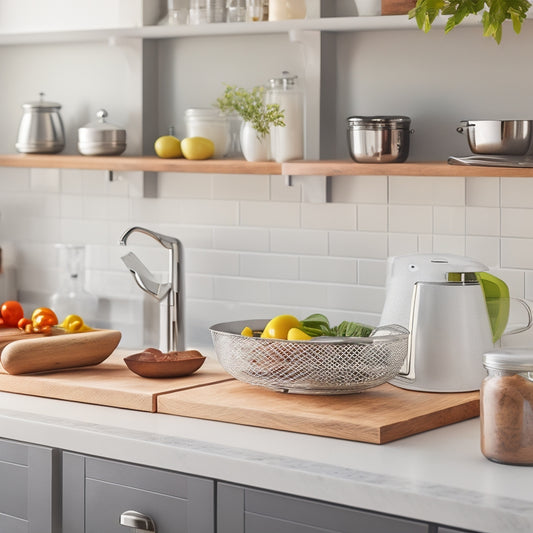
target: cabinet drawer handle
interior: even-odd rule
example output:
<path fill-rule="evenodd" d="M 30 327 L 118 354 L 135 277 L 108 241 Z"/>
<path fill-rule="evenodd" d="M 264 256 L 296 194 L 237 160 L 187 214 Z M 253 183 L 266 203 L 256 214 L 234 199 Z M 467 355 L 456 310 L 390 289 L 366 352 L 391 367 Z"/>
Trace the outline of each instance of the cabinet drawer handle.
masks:
<path fill-rule="evenodd" d="M 147 532 L 156 533 L 156 526 L 153 520 L 148 516 L 138 512 L 131 510 L 129 510 L 122 513 L 120 517 L 120 525 L 132 528 L 136 528 L 134 533 L 138 533 Z"/>

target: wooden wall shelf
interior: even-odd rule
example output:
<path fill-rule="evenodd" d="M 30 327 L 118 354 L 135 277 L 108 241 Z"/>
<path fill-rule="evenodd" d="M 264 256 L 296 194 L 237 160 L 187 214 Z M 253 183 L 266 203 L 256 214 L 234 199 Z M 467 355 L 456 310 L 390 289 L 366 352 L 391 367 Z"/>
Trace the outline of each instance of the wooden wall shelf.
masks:
<path fill-rule="evenodd" d="M 0 156 L 0 167 L 37 168 L 65 168 L 95 170 L 193 173 L 310 176 L 371 175 L 434 177 L 533 177 L 533 168 L 517 168 L 450 165 L 445 162 L 408 162 L 396 164 L 360 164 L 350 160 L 292 161 L 283 163 L 269 162 L 249 162 L 242 159 L 230 159 L 193 161 L 184 159 L 163 159 L 153 156 L 100 156 L 94 157 L 75 155 L 8 154 Z"/>

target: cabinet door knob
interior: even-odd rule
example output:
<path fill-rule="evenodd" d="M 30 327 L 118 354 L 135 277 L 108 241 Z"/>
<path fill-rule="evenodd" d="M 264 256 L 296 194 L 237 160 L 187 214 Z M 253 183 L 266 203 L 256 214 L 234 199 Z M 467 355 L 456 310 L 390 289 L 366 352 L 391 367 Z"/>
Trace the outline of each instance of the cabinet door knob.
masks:
<path fill-rule="evenodd" d="M 147 532 L 156 533 L 156 526 L 154 521 L 148 516 L 138 512 L 131 510 L 129 510 L 122 513 L 120 517 L 120 525 L 132 528 L 136 528 L 134 533 L 138 533 Z"/>

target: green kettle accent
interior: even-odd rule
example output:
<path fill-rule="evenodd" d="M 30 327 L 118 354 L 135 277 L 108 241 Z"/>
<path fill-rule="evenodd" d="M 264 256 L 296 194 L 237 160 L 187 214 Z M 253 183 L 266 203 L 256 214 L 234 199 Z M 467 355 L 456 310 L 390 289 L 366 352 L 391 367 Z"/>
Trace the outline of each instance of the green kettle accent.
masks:
<path fill-rule="evenodd" d="M 503 334 L 508 322 L 510 307 L 510 299 L 508 287 L 504 281 L 486 272 L 477 272 L 476 277 L 482 288 L 485 297 L 492 333 L 492 337 L 493 343 L 500 339 Z"/>

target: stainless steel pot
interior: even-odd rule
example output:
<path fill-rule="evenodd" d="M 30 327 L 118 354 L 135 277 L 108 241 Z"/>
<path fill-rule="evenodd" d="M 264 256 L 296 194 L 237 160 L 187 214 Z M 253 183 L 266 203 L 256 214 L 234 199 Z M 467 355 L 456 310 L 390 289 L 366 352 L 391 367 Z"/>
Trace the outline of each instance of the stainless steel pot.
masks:
<path fill-rule="evenodd" d="M 466 120 L 461 122 L 461 127 L 457 128 L 457 132 L 462 134 L 466 133 L 469 146 L 472 152 L 476 154 L 499 155 L 525 155 L 528 151 L 532 140 L 533 120 L 478 120 L 470 121 Z"/>
<path fill-rule="evenodd" d="M 81 154 L 90 156 L 101 155 L 120 155 L 126 148 L 126 130 L 105 121 L 108 114 L 105 109 L 101 109 L 96 113 L 97 121 L 88 124 L 78 129 L 78 149 Z"/>
<path fill-rule="evenodd" d="M 347 130 L 349 152 L 352 159 L 359 163 L 399 163 L 406 160 L 409 152 L 410 135 L 414 131 L 410 129 L 411 118 L 404 116 L 353 116 L 348 118 L 348 132 Z"/>
<path fill-rule="evenodd" d="M 44 93 L 40 93 L 40 100 L 23 104 L 23 114 L 19 128 L 17 140 L 15 147 L 18 152 L 25 153 L 57 153 L 62 151 L 65 146 L 65 140 L 64 129 L 61 117 L 59 111 L 62 106 L 58 103 L 44 101 Z"/>

